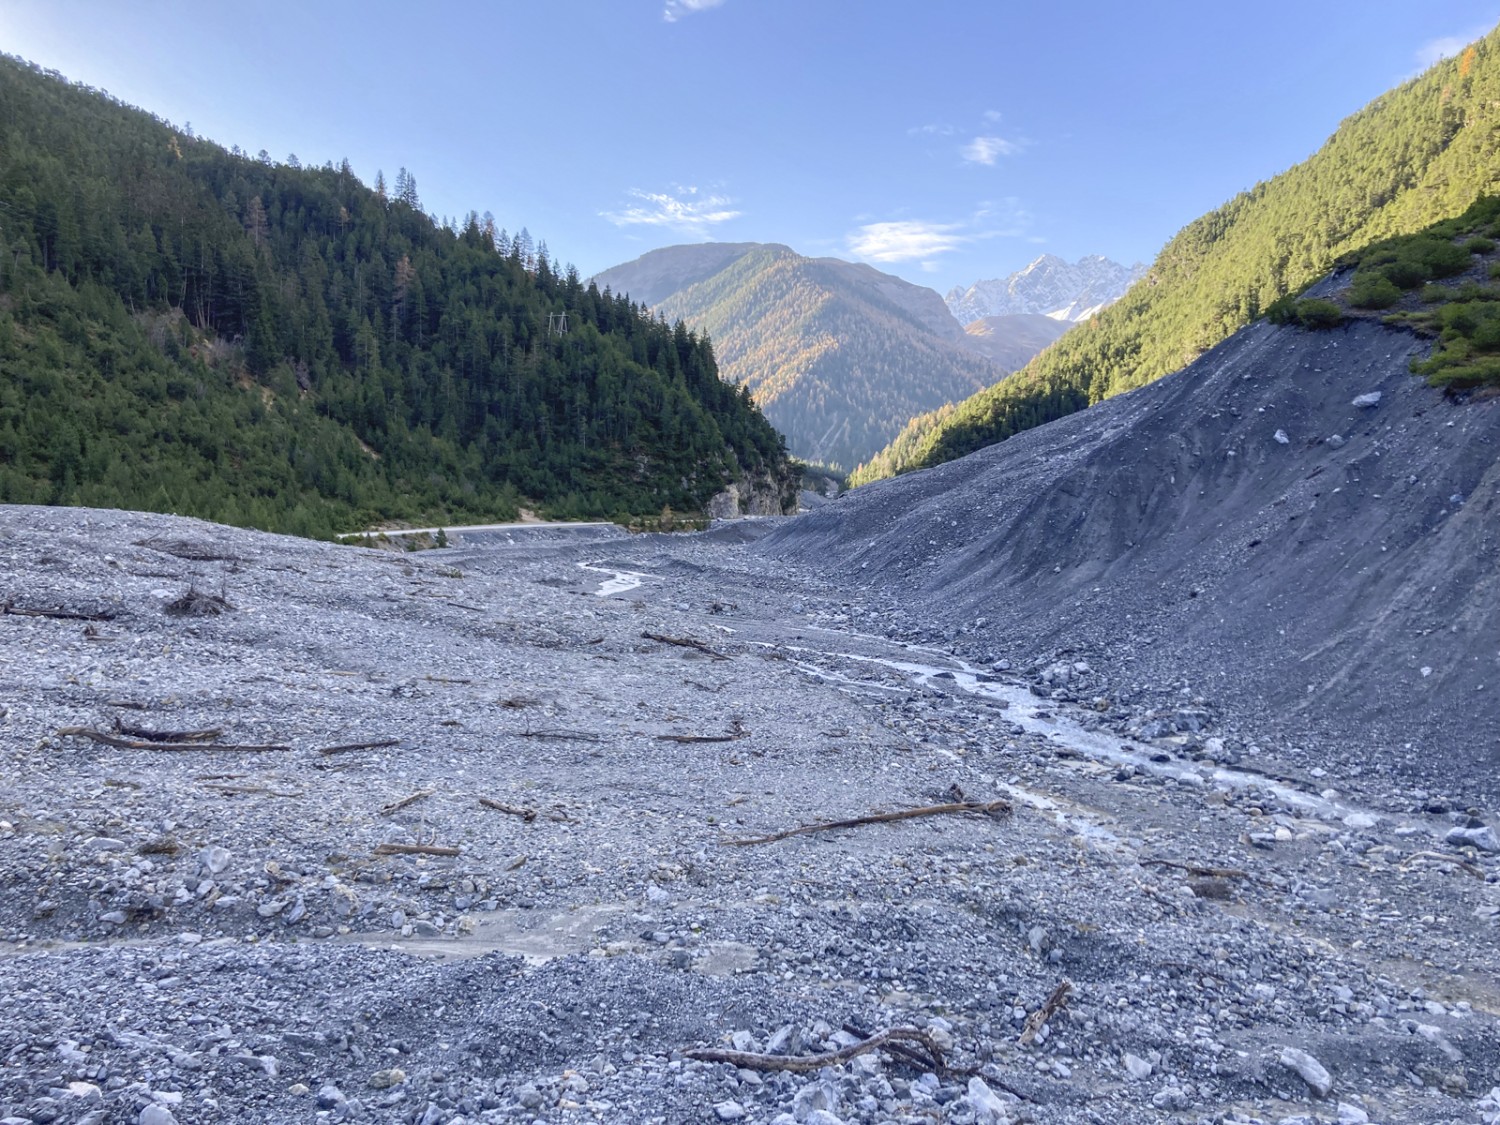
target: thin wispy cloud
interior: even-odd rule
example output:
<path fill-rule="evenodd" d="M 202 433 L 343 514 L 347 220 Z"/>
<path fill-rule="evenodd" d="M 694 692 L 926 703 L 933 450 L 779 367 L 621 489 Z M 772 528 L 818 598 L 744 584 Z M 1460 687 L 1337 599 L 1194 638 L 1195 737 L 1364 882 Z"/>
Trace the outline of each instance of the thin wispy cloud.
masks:
<path fill-rule="evenodd" d="M 999 110 L 990 109 L 983 112 L 983 117 L 986 122 L 992 123 L 998 123 L 1002 118 L 1002 114 Z"/>
<path fill-rule="evenodd" d="M 982 135 L 974 138 L 960 151 L 965 162 L 990 166 L 994 165 L 1000 157 L 1014 155 L 1021 147 L 1016 143 L 995 135 Z"/>
<path fill-rule="evenodd" d="M 858 257 L 879 262 L 897 262 L 930 259 L 937 255 L 953 251 L 969 240 L 961 234 L 961 224 L 945 224 L 914 220 L 868 223 L 848 235 L 849 250 Z"/>
<path fill-rule="evenodd" d="M 700 194 L 696 186 L 674 186 L 674 193 L 662 192 L 652 193 L 632 188 L 628 194 L 635 202 L 615 211 L 601 213 L 602 217 L 620 227 L 633 226 L 659 227 L 704 238 L 712 226 L 740 217 L 741 212 L 732 208 L 733 199 L 718 194 Z"/>
<path fill-rule="evenodd" d="M 1443 58 L 1457 56 L 1468 45 L 1483 36 L 1490 29 L 1486 26 L 1479 26 L 1461 34 L 1435 38 L 1421 45 L 1414 54 L 1420 70 L 1425 70 Z"/>
<path fill-rule="evenodd" d="M 666 0 L 663 16 L 665 22 L 673 23 L 687 16 L 699 13 L 720 6 L 726 0 Z"/>
<path fill-rule="evenodd" d="M 948 136 L 953 134 L 957 131 L 955 127 L 949 124 L 932 123 L 912 127 L 907 130 L 908 136 Z"/>
<path fill-rule="evenodd" d="M 899 220 L 864 223 L 846 236 L 846 247 L 855 257 L 874 262 L 918 262 L 923 270 L 934 273 L 939 267 L 938 258 L 973 243 L 997 237 L 1019 237 L 1027 232 L 1032 219 L 1017 199 L 982 202 L 966 220 L 957 222 L 939 222 L 923 220 Z"/>

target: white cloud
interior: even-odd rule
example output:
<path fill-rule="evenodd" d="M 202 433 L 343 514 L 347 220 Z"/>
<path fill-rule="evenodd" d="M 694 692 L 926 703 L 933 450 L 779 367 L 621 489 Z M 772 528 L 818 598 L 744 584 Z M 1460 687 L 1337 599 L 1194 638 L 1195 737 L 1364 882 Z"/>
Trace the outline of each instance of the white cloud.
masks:
<path fill-rule="evenodd" d="M 912 136 L 925 135 L 948 136 L 956 132 L 955 126 L 947 124 L 926 124 L 919 126 L 908 128 L 907 133 Z"/>
<path fill-rule="evenodd" d="M 1425 70 L 1443 58 L 1456 56 L 1469 44 L 1484 35 L 1490 29 L 1486 26 L 1480 26 L 1462 34 L 1435 38 L 1423 44 L 1417 49 L 1415 56 L 1420 69 Z"/>
<path fill-rule="evenodd" d="M 700 195 L 697 187 L 674 186 L 675 195 L 667 192 L 650 193 L 631 188 L 629 195 L 637 202 L 617 211 L 600 213 L 603 217 L 618 226 L 644 225 L 662 227 L 686 234 L 705 237 L 711 226 L 739 217 L 742 212 L 730 208 L 734 200 L 724 196 L 712 194 Z"/>
<path fill-rule="evenodd" d="M 877 262 L 918 262 L 923 271 L 934 272 L 939 268 L 938 256 L 960 249 L 969 244 L 999 237 L 1021 237 L 1026 235 L 1032 218 L 1017 199 L 1007 198 L 999 201 L 984 201 L 965 221 L 944 223 L 919 220 L 905 220 L 865 223 L 846 236 L 846 248 L 856 257 Z"/>
<path fill-rule="evenodd" d="M 983 112 L 983 117 L 986 122 L 997 123 L 1002 119 L 1001 111 L 990 109 Z"/>
<path fill-rule="evenodd" d="M 874 261 L 891 262 L 930 259 L 934 256 L 954 250 L 970 239 L 961 234 L 962 224 L 945 224 L 910 220 L 866 224 L 850 234 L 848 238 L 849 249 L 856 256 Z"/>
<path fill-rule="evenodd" d="M 663 18 L 667 23 L 676 22 L 686 16 L 694 14 L 720 6 L 725 0 L 667 0 L 663 13 Z"/>
<path fill-rule="evenodd" d="M 994 165 L 999 157 L 1012 155 L 1019 151 L 1020 146 L 999 136 L 986 135 L 976 137 L 960 151 L 966 162 L 987 165 Z"/>

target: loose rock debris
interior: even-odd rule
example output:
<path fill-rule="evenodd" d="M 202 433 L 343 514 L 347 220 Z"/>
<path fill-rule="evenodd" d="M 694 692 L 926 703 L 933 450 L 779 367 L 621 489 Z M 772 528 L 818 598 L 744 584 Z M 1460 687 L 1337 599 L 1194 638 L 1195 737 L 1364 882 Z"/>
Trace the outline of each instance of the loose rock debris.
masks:
<path fill-rule="evenodd" d="M 1461 784 L 1419 792 L 1355 773 L 1299 771 L 1248 729 L 1122 737 L 1129 761 L 1102 758 L 1096 744 L 1143 715 L 1120 693 L 1098 711 L 1082 655 L 1035 653 L 972 677 L 896 598 L 858 594 L 703 536 L 488 545 L 402 556 L 255 534 L 161 515 L 0 507 L 0 566 L 16 605 L 115 610 L 107 642 L 39 616 L 6 616 L 0 679 L 0 1121 L 232 1123 L 715 1122 L 914 1125 L 1287 1122 L 1476 1123 L 1497 1112 L 1500 890 L 1481 801 Z M 643 612 L 662 635 L 689 638 L 732 627 L 734 648 L 782 658 L 720 662 L 688 684 L 682 663 L 639 648 Z M 943 1058 L 904 1038 L 799 1072 L 690 1057 L 683 1047 L 803 1060 L 838 1054 L 898 1027 L 927 1034 Z M 149 734 L 257 731 L 289 752 L 204 762 L 219 742 L 155 742 Z M 578 560 L 664 577 L 617 599 L 578 595 Z M 239 561 L 187 558 L 164 590 L 136 539 L 196 542 Z M 239 612 L 175 618 L 159 607 L 186 583 L 228 591 Z M 845 809 L 916 810 L 952 805 L 962 811 L 825 831 Z M 721 847 L 779 824 L 810 829 L 800 846 Z M 423 594 L 457 566 L 478 614 Z M 358 736 L 401 740 L 401 752 L 318 754 Z M 656 736 L 671 729 L 702 737 L 743 731 L 723 754 Z M 1301 1050 L 1330 1076 L 1327 1098 L 1281 1057 Z M 150 745 L 124 748 L 57 733 L 71 726 Z M 998 828 L 971 807 L 1003 799 L 1013 807 Z M 133 734 L 113 724 L 122 703 L 138 704 Z M 1194 880 L 1232 888 L 1226 898 L 1200 897 Z M 1235 773 L 1229 754 L 1280 778 Z M 1074 986 L 1040 1021 L 1063 979 Z"/>

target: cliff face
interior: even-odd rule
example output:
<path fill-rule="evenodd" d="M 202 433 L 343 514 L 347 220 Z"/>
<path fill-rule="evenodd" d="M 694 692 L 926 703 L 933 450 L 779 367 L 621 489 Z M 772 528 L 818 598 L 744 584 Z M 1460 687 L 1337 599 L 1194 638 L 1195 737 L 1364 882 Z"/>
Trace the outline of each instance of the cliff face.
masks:
<path fill-rule="evenodd" d="M 733 519 L 748 516 L 776 516 L 789 514 L 796 511 L 798 482 L 796 476 L 778 476 L 744 473 L 711 499 L 706 510 L 710 519 Z"/>
<path fill-rule="evenodd" d="M 896 592 L 974 652 L 1025 656 L 1046 650 L 1083 652 L 1115 668 L 1120 679 L 1208 697 L 1232 713 L 1257 716 L 1289 731 L 1435 752 L 1458 769 L 1495 761 L 1500 709 L 1486 704 L 1500 680 L 1500 461 L 1500 398 L 1450 399 L 1409 374 L 1408 361 L 1427 346 L 1414 336 L 1367 322 L 1324 333 L 1254 324 L 1176 375 L 946 465 L 860 488 L 835 505 L 776 530 L 761 548 L 845 573 L 851 582 Z"/>

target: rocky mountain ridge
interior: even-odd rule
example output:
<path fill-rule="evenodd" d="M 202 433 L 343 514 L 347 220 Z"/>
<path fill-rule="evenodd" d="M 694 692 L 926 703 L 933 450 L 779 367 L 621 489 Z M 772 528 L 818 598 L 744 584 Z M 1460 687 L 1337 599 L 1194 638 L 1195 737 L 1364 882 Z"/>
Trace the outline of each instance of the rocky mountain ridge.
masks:
<path fill-rule="evenodd" d="M 965 324 L 987 317 L 1018 314 L 1037 314 L 1070 323 L 1086 320 L 1124 295 L 1125 291 L 1147 271 L 1142 263 L 1127 267 L 1100 255 L 1088 255 L 1072 264 L 1053 254 L 1043 254 L 1020 270 L 1002 278 L 978 281 L 967 287 L 954 287 L 943 298 L 957 319 Z"/>

